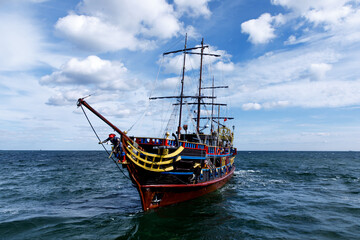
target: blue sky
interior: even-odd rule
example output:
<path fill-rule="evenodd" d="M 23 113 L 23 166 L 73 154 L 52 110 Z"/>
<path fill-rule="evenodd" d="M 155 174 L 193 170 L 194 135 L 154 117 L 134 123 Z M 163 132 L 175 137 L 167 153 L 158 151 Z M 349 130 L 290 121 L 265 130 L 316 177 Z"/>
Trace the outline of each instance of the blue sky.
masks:
<path fill-rule="evenodd" d="M 360 1 L 336 0 L 301 1 L 291 0 L 241 0 L 237 1 L 181 0 L 167 1 L 163 0 L 143 1 L 107 0 L 103 1 L 89 0 L 66 1 L 54 0 L 26 0 L 0 1 L 0 150 L 77 150 L 100 149 L 96 139 L 80 109 L 76 108 L 76 99 L 91 94 L 87 101 L 122 129 L 127 130 L 136 122 L 129 135 L 160 136 L 171 112 L 171 104 L 165 101 L 155 103 L 147 101 L 149 96 L 175 94 L 180 80 L 181 55 L 173 55 L 163 59 L 161 53 L 183 47 L 185 32 L 189 35 L 188 46 L 199 45 L 203 36 L 209 52 L 222 54 L 221 58 L 206 58 L 204 62 L 212 65 L 204 69 L 204 85 L 209 84 L 213 75 L 218 82 L 228 84 L 230 89 L 217 91 L 226 97 L 217 99 L 230 105 L 226 113 L 236 118 L 228 124 L 235 125 L 235 145 L 241 150 L 360 150 Z M 112 130 L 91 116 L 94 125 L 103 139 Z M 188 91 L 196 88 L 197 70 L 186 76 Z M 187 58 L 187 70 L 196 69 L 199 63 L 195 55 Z"/>

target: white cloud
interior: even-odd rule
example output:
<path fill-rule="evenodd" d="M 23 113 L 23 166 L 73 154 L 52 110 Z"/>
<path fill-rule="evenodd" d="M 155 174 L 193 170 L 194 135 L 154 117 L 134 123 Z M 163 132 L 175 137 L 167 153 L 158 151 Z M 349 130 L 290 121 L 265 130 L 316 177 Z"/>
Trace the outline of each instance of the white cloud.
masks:
<path fill-rule="evenodd" d="M 135 122 L 138 117 L 143 113 L 148 105 L 149 87 L 151 87 L 146 79 L 142 79 L 141 83 L 129 73 L 127 69 L 121 62 L 105 60 L 95 56 L 89 56 L 84 59 L 72 58 L 63 64 L 59 69 L 48 75 L 43 76 L 40 81 L 42 87 L 47 87 L 49 96 L 45 104 L 53 106 L 74 106 L 80 97 L 92 96 L 88 99 L 92 106 L 107 117 L 116 118 L 119 125 L 125 126 L 130 122 Z"/>
<path fill-rule="evenodd" d="M 296 36 L 292 35 L 290 35 L 287 41 L 286 40 L 284 44 L 287 45 L 291 45 L 296 43 Z"/>
<path fill-rule="evenodd" d="M 97 17 L 106 23 L 118 26 L 120 28 L 125 32 L 134 36 L 138 34 L 143 34 L 154 37 L 167 38 L 171 37 L 177 34 L 181 27 L 181 24 L 178 19 L 172 5 L 163 0 L 146 1 L 138 0 L 129 1 L 125 0 L 105 0 L 100 2 L 95 0 L 85 0 L 87 1 L 82 1 L 79 7 L 81 13 Z"/>
<path fill-rule="evenodd" d="M 24 149 L 86 149 L 98 147 L 90 140 L 93 136 L 84 117 L 75 105 L 77 98 L 93 94 L 87 101 L 122 129 L 126 129 L 145 112 L 153 114 L 147 117 L 134 135 L 157 135 L 153 128 L 162 122 L 166 125 L 172 104 L 166 101 L 153 102 L 151 108 L 147 98 L 153 82 L 147 78 L 153 70 L 148 66 L 135 66 L 147 60 L 137 61 L 140 53 L 134 53 L 127 61 L 130 65 L 125 67 L 123 63 L 104 59 L 124 59 L 128 51 L 87 57 L 93 53 L 82 52 L 55 38 L 47 24 L 53 24 L 56 33 L 80 48 L 98 52 L 105 52 L 129 49 L 134 51 L 148 49 L 187 32 L 190 40 L 201 37 L 198 31 L 208 31 L 215 41 L 219 40 L 216 35 L 221 29 L 220 20 L 244 16 L 233 3 L 226 8 L 218 8 L 218 3 L 214 4 L 217 14 L 211 19 L 210 1 L 173 1 L 157 0 L 153 1 L 79 0 L 80 4 L 71 12 L 65 8 L 74 4 L 59 4 L 59 1 L 31 0 L 0 1 L 7 6 L 0 9 L 0 89 L 2 93 L 1 126 L 3 148 L 14 149 L 19 148 L 17 138 L 11 138 L 19 132 L 28 137 L 21 143 Z M 243 62 L 234 63 L 227 57 L 218 58 L 205 57 L 205 62 L 213 63 L 215 70 L 221 70 L 233 94 L 228 104 L 247 110 L 262 110 L 286 107 L 297 107 L 302 117 L 296 120 L 306 121 L 307 108 L 336 108 L 335 110 L 317 111 L 320 116 L 322 112 L 343 113 L 354 111 L 360 104 L 360 70 L 359 66 L 360 18 L 359 1 L 331 0 L 302 0 L 272 0 L 278 7 L 272 8 L 268 14 L 252 17 L 259 29 L 249 28 L 248 34 L 254 37 L 248 41 L 267 43 L 279 39 L 287 44 L 282 49 L 275 41 L 276 49 L 256 45 L 240 57 L 238 50 L 244 51 L 241 44 L 234 49 L 234 55 Z M 269 129 L 265 139 L 276 149 L 286 147 L 290 139 L 297 148 L 309 149 L 303 139 L 312 139 L 310 149 L 317 148 L 318 138 L 333 139 L 332 146 L 323 149 L 358 148 L 359 143 L 354 136 L 354 127 L 347 123 L 345 118 L 354 119 L 354 115 L 342 116 L 333 120 L 341 122 L 340 126 L 348 126 L 347 130 L 331 131 L 327 130 L 336 128 L 336 124 L 327 125 L 328 118 L 321 118 L 321 127 L 302 128 L 297 134 L 279 134 L 273 126 L 284 127 L 279 121 L 268 127 L 268 123 L 276 120 L 270 116 L 278 112 L 264 111 L 269 117 L 264 127 Z M 179 76 L 159 81 L 157 90 L 169 93 L 180 81 Z M 165 68 L 171 73 L 181 74 L 182 56 L 173 55 Z M 197 79 L 199 62 L 198 56 L 189 56 L 187 69 L 193 69 Z M 252 142 L 257 143 L 265 137 L 261 132 L 261 124 L 255 124 L 252 118 L 251 123 L 259 134 Z M 208 28 L 198 29 L 205 21 L 194 21 L 194 17 L 206 17 Z M 54 21 L 53 9 L 62 17 Z M 277 15 L 280 6 L 286 8 L 282 15 Z M 146 57 L 151 63 L 154 52 L 150 52 Z M 221 42 L 235 40 L 225 35 Z M 264 54 L 251 60 L 246 60 L 251 55 Z M 138 72 L 130 72 L 134 69 L 143 71 L 144 75 L 140 77 Z M 196 85 L 198 81 L 191 81 L 186 77 L 187 83 Z M 260 149 L 266 147 L 263 143 L 255 145 Z M 104 134 L 108 133 L 106 127 L 100 127 Z M 56 69 L 49 73 L 48 65 Z M 234 29 L 233 23 L 229 21 L 229 28 Z M 274 144 L 274 131 L 278 137 Z M 247 148 L 252 149 L 255 144 L 249 144 Z M 45 75 L 38 83 L 40 74 Z M 270 53 L 261 53 L 264 49 Z M 339 148 L 339 142 L 345 143 Z M 248 129 L 245 124 L 242 129 Z"/>
<path fill-rule="evenodd" d="M 179 12 L 185 12 L 190 15 L 192 16 L 196 16 L 197 17 L 202 15 L 206 17 L 208 17 L 212 14 L 211 13 L 208 7 L 208 2 L 212 1 L 210 0 L 195 0 L 197 1 L 191 0 L 174 0 L 174 2 Z"/>
<path fill-rule="evenodd" d="M 288 101 L 271 101 L 273 102 L 253 103 L 246 103 L 242 104 L 242 109 L 246 111 L 251 110 L 257 110 L 266 109 L 279 108 L 286 107 L 290 104 L 289 103 Z"/>
<path fill-rule="evenodd" d="M 301 17 L 312 23 L 316 26 L 323 24 L 325 28 L 331 28 L 337 25 L 342 24 L 346 22 L 347 18 L 351 17 L 356 13 L 354 5 L 352 0 L 322 0 L 314 1 L 308 0 L 304 1 L 282 0 L 271 0 L 272 4 L 282 6 L 292 11 L 297 17 Z"/>
<path fill-rule="evenodd" d="M 74 105 L 79 98 L 82 97 L 88 96 L 90 94 L 87 89 L 79 89 L 81 88 L 75 89 L 60 89 L 58 88 L 56 93 L 50 97 L 46 103 L 48 105 L 56 106 L 71 105 L 69 106 Z"/>
<path fill-rule="evenodd" d="M 201 34 L 193 27 L 194 26 L 188 25 L 186 28 L 185 32 L 187 33 L 187 37 L 190 38 L 197 39 L 201 38 Z"/>
<path fill-rule="evenodd" d="M 93 86 L 94 89 L 101 89 L 128 90 L 133 88 L 137 81 L 128 79 L 126 74 L 127 70 L 121 62 L 113 62 L 101 59 L 96 56 L 90 56 L 83 60 L 79 60 L 76 58 L 71 59 L 63 65 L 59 70 L 54 72 L 50 75 L 43 76 L 40 81 L 41 84 L 50 86 L 69 85 L 77 86 L 82 85 Z"/>
<path fill-rule="evenodd" d="M 326 137 L 331 136 L 331 133 L 327 132 L 302 132 L 301 135 L 306 136 L 313 136 Z"/>
<path fill-rule="evenodd" d="M 315 63 L 310 65 L 310 71 L 312 75 L 313 75 L 315 80 L 323 80 L 325 78 L 326 72 L 332 69 L 332 65 L 324 63 Z"/>
<path fill-rule="evenodd" d="M 157 40 L 162 40 L 171 38 L 183 33 L 185 29 L 189 30 L 191 36 L 196 35 L 196 30 L 191 26 L 184 26 L 184 23 L 180 21 L 181 16 L 186 12 L 193 17 L 207 16 L 211 13 L 207 6 L 207 1 L 176 1 L 178 11 L 174 10 L 174 5 L 168 3 L 164 0 L 157 0 L 149 1 L 135 0 L 131 1 L 123 0 L 119 1 L 115 0 L 106 0 L 101 2 L 94 0 L 83 0 L 78 6 L 78 13 L 69 13 L 71 14 L 59 19 L 55 26 L 58 34 L 66 38 L 75 44 L 80 48 L 88 50 L 103 52 L 125 49 L 133 50 L 154 48 Z"/>
<path fill-rule="evenodd" d="M 242 65 L 236 65 L 235 72 L 235 78 L 250 86 L 254 86 L 259 87 L 274 84 L 297 81 L 310 78 L 309 73 L 310 75 L 309 69 L 312 63 L 319 63 L 332 64 L 338 61 L 342 57 L 336 53 L 334 49 L 324 48 L 322 49 L 317 46 L 312 46 L 310 47 L 304 47 L 296 48 L 290 51 L 283 51 L 267 53 L 260 57 L 252 60 Z"/>
<path fill-rule="evenodd" d="M 19 14 L 11 13 L 6 13 L 0 12 L 0 37 L 0 71 L 19 70 L 24 70 L 39 64 L 39 57 L 43 44 L 43 39 L 42 34 L 36 26 L 37 26 L 31 18 Z"/>
<path fill-rule="evenodd" d="M 298 1 L 294 0 L 271 0 L 271 3 L 275 5 L 279 5 L 292 10 L 298 13 L 302 14 L 307 11 L 313 9 L 335 9 L 340 7 L 347 3 L 352 2 L 353 1 L 345 0 L 319 0 L 315 1 L 309 0 Z"/>
<path fill-rule="evenodd" d="M 281 24 L 284 22 L 283 16 L 280 14 L 276 16 L 272 16 L 268 13 L 264 13 L 257 19 L 252 19 L 242 23 L 241 25 L 241 29 L 242 33 L 250 34 L 248 39 L 251 43 L 256 44 L 263 44 L 268 43 L 268 42 L 276 37 L 275 33 L 274 25 Z"/>
<path fill-rule="evenodd" d="M 0 12 L 0 71 L 5 71 L 9 72 L 14 71 L 27 71 L 35 68 L 52 66 L 53 67 L 57 67 L 67 58 L 68 58 L 64 52 L 64 47 L 57 43 L 56 44 L 52 43 L 47 31 L 42 20 L 37 19 L 34 6 L 41 2 L 41 1 L 32 2 L 24 0 L 16 0 L 12 1 L 5 1 L 1 3 Z"/>
<path fill-rule="evenodd" d="M 265 102 L 262 106 L 266 109 L 277 108 L 282 107 L 286 107 L 290 104 L 289 103 L 288 101 L 275 101 L 271 102 Z"/>
<path fill-rule="evenodd" d="M 172 55 L 162 56 L 158 63 L 162 65 L 161 67 L 163 68 L 165 73 L 171 73 L 180 74 L 182 70 L 183 55 L 179 54 L 175 55 Z M 190 56 L 188 55 L 185 57 L 189 60 L 186 63 L 186 68 L 187 70 L 191 70 L 189 63 L 190 59 Z"/>
<path fill-rule="evenodd" d="M 329 24 L 337 24 L 339 23 L 351 13 L 351 7 L 347 6 L 340 6 L 342 7 L 331 9 L 325 9 L 317 10 L 313 9 L 308 11 L 305 15 L 305 16 L 309 21 L 314 23 L 316 27 L 316 25 L 324 23 Z"/>
<path fill-rule="evenodd" d="M 124 118 L 131 117 L 135 112 L 136 114 L 136 108 L 134 111 L 134 108 L 129 108 L 129 107 L 125 105 L 115 104 L 109 104 L 104 107 L 99 108 L 99 112 L 100 110 L 104 115 L 109 116 L 115 116 L 119 118 Z"/>
<path fill-rule="evenodd" d="M 310 34 L 313 34 L 313 28 L 322 27 L 325 32 L 328 31 L 328 34 L 337 35 L 350 35 L 345 37 L 343 41 L 350 40 L 354 42 L 359 40 L 360 38 L 359 34 L 353 33 L 353 29 L 359 29 L 360 18 L 356 3 L 350 0 L 323 0 L 315 1 L 307 0 L 303 1 L 285 0 L 271 0 L 271 4 L 282 6 L 290 11 L 284 15 L 271 16 L 269 13 L 264 13 L 257 19 L 251 19 L 241 24 L 242 33 L 249 34 L 249 41 L 254 44 L 263 44 L 267 43 L 276 37 L 275 31 L 280 31 L 279 28 L 287 23 L 292 26 L 294 30 L 303 30 L 302 34 L 308 33 L 309 37 L 300 37 L 297 42 L 294 35 L 289 36 L 289 39 L 284 43 L 287 45 L 302 42 L 310 41 L 315 37 Z"/>
<path fill-rule="evenodd" d="M 232 89 L 238 92 L 233 94 L 232 101 L 241 106 L 248 103 L 256 103 L 260 105 L 251 104 L 242 106 L 245 109 L 262 109 L 278 107 L 282 107 L 281 104 L 286 107 L 319 108 L 324 107 L 331 108 L 356 106 L 360 104 L 360 78 L 360 70 L 358 67 L 358 57 L 360 53 L 359 47 L 349 42 L 343 42 L 342 38 L 348 35 L 324 37 L 322 32 L 320 36 L 316 36 L 309 42 L 293 46 L 289 49 L 284 49 L 280 51 L 273 51 L 258 58 L 243 64 L 236 64 L 233 72 L 228 74 L 227 79 L 232 79 L 233 83 Z"/>
<path fill-rule="evenodd" d="M 232 71 L 233 67 L 233 63 L 230 61 L 231 55 L 226 52 L 227 51 L 222 50 L 218 50 L 216 47 L 209 45 L 209 48 L 204 48 L 204 53 L 209 53 L 217 55 L 220 55 L 220 57 L 208 56 L 204 56 L 203 61 L 203 69 L 205 69 L 207 65 L 215 65 L 215 68 L 219 70 Z M 172 73 L 179 74 L 182 72 L 183 62 L 183 54 L 175 54 L 173 55 L 167 55 L 163 57 L 163 60 L 159 60 L 158 63 L 163 65 L 164 71 L 166 73 Z M 189 71 L 194 70 L 198 71 L 200 67 L 200 59 L 199 55 L 187 54 L 186 57 L 186 70 Z M 196 53 L 200 53 L 199 49 L 192 51 Z M 200 48 L 200 45 L 195 46 Z"/>
<path fill-rule="evenodd" d="M 293 107 L 316 108 L 321 107 L 340 107 L 351 106 L 360 104 L 360 80 L 347 82 L 338 81 L 323 82 L 314 82 L 304 81 L 293 83 L 286 83 L 266 86 L 255 90 L 239 93 L 233 96 L 232 99 L 239 104 L 250 99 L 256 103 L 247 103 L 241 105 L 244 110 L 251 110 L 253 109 L 258 110 L 262 108 L 267 108 L 282 107 L 286 106 Z"/>
<path fill-rule="evenodd" d="M 275 37 L 275 31 L 281 31 L 280 27 L 286 22 L 293 25 L 291 34 L 284 43 L 289 47 L 277 52 L 271 52 L 249 62 L 245 66 L 235 65 L 235 72 L 239 73 L 232 77 L 238 81 L 236 88 L 240 93 L 234 95 L 234 99 L 245 109 L 264 109 L 284 106 L 310 108 L 319 107 L 346 107 L 360 105 L 359 88 L 360 81 L 359 77 L 360 71 L 357 64 L 360 51 L 358 44 L 360 37 L 360 9 L 353 1 L 343 0 L 296 1 L 292 0 L 271 0 L 272 4 L 285 7 L 290 11 L 276 22 L 270 14 L 265 13 L 258 18 L 250 20 L 242 24 L 242 32 L 250 34 L 249 41 L 255 44 L 266 43 Z"/>
<path fill-rule="evenodd" d="M 129 33 L 114 25 L 105 23 L 97 17 L 72 14 L 59 19 L 54 28 L 62 35 L 81 48 L 96 51 L 113 51 L 127 48 L 131 50 L 134 50 L 138 48 L 143 49 L 147 47 L 151 47 L 153 45 L 151 41 L 139 41 L 134 35 Z"/>
<path fill-rule="evenodd" d="M 245 110 L 259 110 L 263 107 L 259 104 L 257 103 L 246 103 L 242 105 L 242 109 Z"/>
<path fill-rule="evenodd" d="M 47 104 L 56 106 L 73 104 L 79 97 L 83 97 L 90 94 L 95 94 L 101 96 L 106 96 L 102 101 L 107 101 L 120 93 L 123 97 L 125 92 L 132 93 L 134 97 L 137 91 L 141 91 L 143 89 L 143 85 L 139 86 L 139 81 L 133 77 L 130 77 L 126 68 L 122 63 L 115 61 L 103 60 L 96 56 L 90 56 L 81 60 L 76 58 L 72 58 L 51 74 L 43 76 L 40 81 L 40 84 L 53 88 L 56 93 L 48 99 Z"/>
<path fill-rule="evenodd" d="M 159 90 L 168 90 L 166 91 L 177 89 L 175 88 L 179 85 L 180 81 L 179 77 L 174 77 L 170 78 L 167 78 L 159 83 L 156 85 L 158 85 L 157 88 Z"/>
<path fill-rule="evenodd" d="M 225 63 L 221 61 L 220 61 L 218 62 L 217 62 L 215 66 L 216 70 L 228 72 L 234 71 L 235 67 L 234 63 L 233 62 Z"/>

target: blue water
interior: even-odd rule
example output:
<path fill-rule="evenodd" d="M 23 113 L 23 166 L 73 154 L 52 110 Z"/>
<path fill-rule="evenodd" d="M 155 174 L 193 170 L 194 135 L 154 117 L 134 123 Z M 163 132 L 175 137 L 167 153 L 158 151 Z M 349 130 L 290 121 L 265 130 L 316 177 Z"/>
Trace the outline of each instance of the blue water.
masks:
<path fill-rule="evenodd" d="M 360 239 L 360 152 L 240 152 L 236 160 L 237 169 L 234 176 L 226 186 L 215 192 L 194 200 L 147 212 L 142 212 L 138 192 L 103 151 L 0 151 L 0 239 Z"/>

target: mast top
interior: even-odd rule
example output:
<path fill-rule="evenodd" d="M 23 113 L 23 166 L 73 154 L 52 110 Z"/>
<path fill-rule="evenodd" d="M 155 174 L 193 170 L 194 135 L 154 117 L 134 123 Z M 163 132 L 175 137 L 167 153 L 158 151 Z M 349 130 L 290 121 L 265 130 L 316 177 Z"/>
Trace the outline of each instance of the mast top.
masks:
<path fill-rule="evenodd" d="M 179 96 L 171 96 L 153 97 L 149 98 L 150 100 L 161 99 L 177 98 L 179 101 L 179 103 L 173 105 L 180 105 L 179 123 L 177 133 L 178 137 L 180 138 L 182 106 L 188 103 L 183 103 L 183 98 L 190 98 L 197 99 L 197 103 L 192 103 L 198 105 L 197 118 L 197 123 L 196 130 L 198 133 L 200 128 L 199 125 L 200 119 L 205 119 L 200 116 L 200 105 L 210 105 L 209 103 L 202 103 L 201 99 L 215 99 L 215 96 L 202 96 L 201 91 L 203 89 L 207 89 L 224 88 L 228 88 L 228 86 L 206 87 L 201 87 L 202 77 L 202 68 L 203 56 L 208 56 L 219 57 L 222 55 L 209 53 L 204 53 L 204 49 L 209 47 L 209 45 L 204 45 L 204 40 L 202 37 L 201 46 L 198 46 L 190 48 L 187 47 L 187 33 L 186 35 L 184 48 L 179 50 L 171 51 L 163 53 L 163 56 L 176 53 L 184 53 L 183 68 L 181 83 L 181 92 Z M 184 83 L 185 63 L 186 54 L 191 54 L 200 55 L 200 72 L 198 92 L 198 96 L 186 96 L 183 91 L 184 87 Z M 226 106 L 226 104 L 215 103 L 212 101 L 211 105 L 223 106 Z M 200 52 L 195 52 L 192 50 L 196 50 L 200 48 Z"/>

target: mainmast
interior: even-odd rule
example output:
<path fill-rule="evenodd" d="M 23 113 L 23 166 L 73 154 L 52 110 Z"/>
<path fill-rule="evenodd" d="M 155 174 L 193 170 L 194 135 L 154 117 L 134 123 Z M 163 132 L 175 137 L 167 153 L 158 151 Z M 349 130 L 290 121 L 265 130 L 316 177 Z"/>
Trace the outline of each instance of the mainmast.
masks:
<path fill-rule="evenodd" d="M 197 120 L 197 125 L 196 129 L 197 133 L 201 132 L 199 131 L 200 121 L 200 111 L 201 109 L 200 110 L 201 103 L 200 105 L 201 101 L 200 97 L 201 95 L 201 88 L 202 74 L 202 70 L 203 54 L 204 47 L 203 43 L 204 39 L 202 37 L 201 48 L 200 68 L 199 85 L 199 94 L 198 103 Z"/>
<path fill-rule="evenodd" d="M 211 106 L 212 104 L 211 117 L 211 121 L 210 119 L 211 125 L 211 130 L 210 132 L 212 135 L 213 131 L 213 121 L 214 105 L 214 99 L 212 99 L 212 103 Z M 215 93 L 213 92 L 215 92 L 214 85 L 214 78 L 213 76 L 212 83 L 212 95 L 213 97 Z"/>
<path fill-rule="evenodd" d="M 180 138 L 181 124 L 183 100 L 184 81 L 185 71 L 186 52 L 187 51 L 184 51 L 183 66 L 182 76 L 181 85 L 180 103 L 179 121 L 177 130 L 177 134 L 178 138 Z M 184 49 L 186 49 L 187 45 L 187 33 L 185 37 L 185 42 Z"/>
<path fill-rule="evenodd" d="M 200 119 L 202 119 L 202 117 L 200 117 L 200 106 L 203 104 L 207 104 L 205 103 L 201 103 L 201 99 L 206 98 L 217 98 L 213 96 L 201 96 L 201 92 L 202 72 L 202 68 L 203 56 L 205 55 L 209 56 L 220 57 L 220 56 L 221 55 L 204 53 L 204 49 L 210 47 L 206 45 L 204 45 L 204 39 L 202 38 L 201 46 L 199 47 L 187 48 L 187 35 L 186 33 L 185 40 L 185 44 L 184 49 L 173 51 L 163 53 L 163 55 L 166 55 L 176 53 L 183 52 L 184 56 L 183 60 L 183 64 L 181 84 L 181 91 L 180 96 L 175 96 L 155 97 L 148 98 L 151 100 L 157 99 L 176 98 L 180 99 L 180 106 L 179 121 L 177 131 L 177 135 L 179 139 L 180 137 L 181 131 L 182 111 L 182 107 L 184 104 L 183 102 L 184 98 L 193 98 L 197 99 L 197 103 L 198 107 L 197 116 L 196 120 L 197 120 L 196 132 L 199 133 L 200 125 Z M 184 96 L 184 84 L 185 68 L 186 54 L 192 54 L 201 55 L 199 84 L 198 95 L 199 96 Z M 195 50 L 197 49 L 201 49 L 201 52 L 193 52 L 190 50 Z"/>

